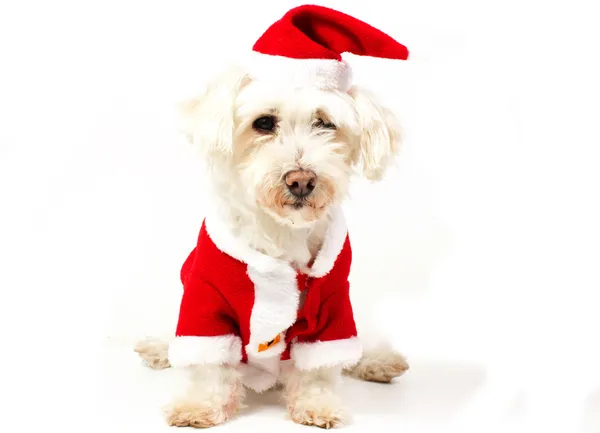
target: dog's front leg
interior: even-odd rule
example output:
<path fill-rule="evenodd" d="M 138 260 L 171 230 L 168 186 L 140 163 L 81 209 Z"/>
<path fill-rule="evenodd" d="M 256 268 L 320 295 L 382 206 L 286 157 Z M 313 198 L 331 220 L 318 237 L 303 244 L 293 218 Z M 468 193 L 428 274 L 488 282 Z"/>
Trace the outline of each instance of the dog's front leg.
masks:
<path fill-rule="evenodd" d="M 205 428 L 214 426 L 223 423 L 233 416 L 240 408 L 244 397 L 244 388 L 241 382 L 241 376 L 235 367 L 223 365 L 199 365 L 186 367 L 190 382 L 185 392 L 172 403 L 167 411 L 167 421 L 170 426 Z"/>
<path fill-rule="evenodd" d="M 323 428 L 331 428 L 341 425 L 346 418 L 346 411 L 341 399 L 335 394 L 335 389 L 340 379 L 341 373 L 341 367 L 325 367 L 303 371 L 293 367 L 286 373 L 284 380 L 285 388 L 284 393 L 292 420 L 300 424 L 317 426 Z"/>

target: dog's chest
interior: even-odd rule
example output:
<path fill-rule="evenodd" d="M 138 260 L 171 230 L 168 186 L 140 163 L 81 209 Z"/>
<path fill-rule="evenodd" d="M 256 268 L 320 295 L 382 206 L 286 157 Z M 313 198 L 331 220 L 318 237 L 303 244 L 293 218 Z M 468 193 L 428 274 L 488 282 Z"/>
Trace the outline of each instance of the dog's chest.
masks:
<path fill-rule="evenodd" d="M 327 226 L 319 225 L 314 228 L 309 232 L 303 233 L 299 233 L 294 236 L 289 237 L 285 243 L 281 247 L 283 254 L 281 258 L 290 263 L 297 269 L 302 271 L 307 269 L 314 260 L 322 246 L 325 233 Z"/>
<path fill-rule="evenodd" d="M 293 229 L 281 227 L 280 225 L 270 226 L 263 226 L 256 230 L 246 230 L 241 232 L 245 234 L 247 244 L 264 254 L 288 262 L 295 268 L 301 271 L 306 271 L 321 249 L 328 226 L 328 221 L 320 221 L 309 229 Z"/>

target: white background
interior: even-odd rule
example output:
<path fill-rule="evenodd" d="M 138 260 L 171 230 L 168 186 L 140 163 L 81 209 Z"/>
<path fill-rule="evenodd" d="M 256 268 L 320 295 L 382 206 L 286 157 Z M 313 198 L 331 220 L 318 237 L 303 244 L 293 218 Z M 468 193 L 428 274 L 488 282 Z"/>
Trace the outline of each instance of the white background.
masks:
<path fill-rule="evenodd" d="M 383 335 L 408 356 L 412 370 L 390 387 L 350 382 L 343 386 L 355 419 L 348 431 L 548 431 L 586 433 L 600 430 L 600 132 L 600 99 L 597 13 L 590 2 L 423 0 L 415 1 L 320 1 L 375 25 L 409 47 L 413 56 L 408 63 L 351 57 L 358 83 L 369 87 L 400 115 L 407 136 L 397 168 L 379 185 L 356 181 L 347 209 L 354 250 L 352 281 L 357 319 L 368 340 Z M 174 329 L 180 293 L 178 271 L 195 240 L 204 209 L 198 160 L 174 127 L 173 104 L 193 94 L 227 61 L 248 50 L 266 27 L 299 1 L 195 2 L 4 2 L 0 7 L 0 316 L 6 349 L 2 349 L 4 408 L 0 421 L 26 431 L 57 423 L 63 431 L 168 431 L 159 410 L 173 373 L 145 371 L 131 351 L 131 343 L 143 335 L 169 335 Z M 295 429 L 274 397 L 267 396 L 225 429 Z"/>

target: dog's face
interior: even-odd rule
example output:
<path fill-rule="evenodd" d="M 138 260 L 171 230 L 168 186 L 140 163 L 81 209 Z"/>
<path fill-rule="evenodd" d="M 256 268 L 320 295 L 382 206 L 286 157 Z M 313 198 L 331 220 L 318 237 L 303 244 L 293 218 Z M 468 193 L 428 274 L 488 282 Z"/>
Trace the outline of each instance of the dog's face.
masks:
<path fill-rule="evenodd" d="M 369 179 L 380 180 L 399 147 L 399 132 L 393 115 L 362 90 L 353 87 L 348 93 L 320 90 L 312 88 L 284 89 L 269 86 L 266 82 L 254 81 L 239 70 L 230 70 L 210 84 L 205 94 L 183 104 L 184 128 L 191 140 L 196 143 L 212 167 L 213 179 L 222 185 L 233 200 L 243 201 L 246 207 L 260 209 L 279 222 L 300 227 L 307 226 L 324 217 L 331 206 L 340 202 L 346 195 L 351 174 L 357 170 Z"/>

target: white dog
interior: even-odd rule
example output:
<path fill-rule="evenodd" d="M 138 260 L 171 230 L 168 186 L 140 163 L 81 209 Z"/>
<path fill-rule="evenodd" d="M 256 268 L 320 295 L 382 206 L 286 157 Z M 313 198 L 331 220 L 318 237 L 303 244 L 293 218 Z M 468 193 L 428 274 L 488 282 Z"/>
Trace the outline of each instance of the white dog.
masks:
<path fill-rule="evenodd" d="M 347 93 L 302 89 L 285 93 L 248 78 L 242 70 L 232 68 L 210 84 L 205 94 L 185 103 L 183 110 L 186 131 L 192 142 L 197 144 L 210 166 L 213 206 L 243 243 L 270 256 L 284 259 L 300 269 L 304 269 L 320 249 L 329 220 L 330 210 L 345 198 L 350 177 L 358 171 L 371 180 L 380 180 L 399 149 L 400 134 L 394 115 L 365 90 L 353 87 Z M 234 367 L 201 365 L 192 369 L 192 383 L 183 398 L 174 404 L 168 416 L 170 425 L 205 427 L 222 423 L 234 414 L 242 402 L 243 390 L 238 373 Z M 327 428 L 341 423 L 345 416 L 342 404 L 333 392 L 341 367 L 331 367 L 307 371 L 293 370 L 284 376 L 285 394 L 293 421 Z M 401 354 L 383 349 L 365 353 L 359 363 L 344 371 L 367 381 L 388 382 L 409 368 Z M 167 343 L 144 341 L 135 348 L 152 368 L 169 367 Z"/>
<path fill-rule="evenodd" d="M 292 325 L 307 298 L 300 300 L 297 290 L 294 273 L 310 275 L 312 265 L 316 267 L 322 250 L 331 250 L 328 234 L 339 219 L 340 205 L 346 196 L 351 176 L 356 173 L 372 180 L 381 180 L 400 148 L 400 133 L 395 116 L 364 89 L 349 85 L 344 63 L 334 59 L 308 64 L 319 66 L 329 81 L 317 77 L 320 86 L 277 85 L 277 76 L 287 72 L 265 68 L 268 79 L 259 79 L 245 67 L 232 67 L 212 81 L 203 94 L 182 105 L 183 130 L 208 164 L 210 194 L 213 200 L 210 212 L 225 236 L 213 236 L 215 244 L 232 246 L 233 258 L 240 250 L 253 257 L 260 256 L 263 264 L 275 261 L 292 271 L 292 290 L 271 274 L 255 277 L 271 290 L 267 311 L 262 310 L 261 324 L 287 315 L 287 325 Z M 279 365 L 287 343 L 285 333 L 288 326 L 276 329 L 277 334 L 263 333 L 259 339 L 247 341 L 235 334 L 235 324 L 232 331 L 181 338 L 179 342 L 169 344 L 150 340 L 139 343 L 136 350 L 152 369 L 183 365 L 190 373 L 190 385 L 171 406 L 167 416 L 169 425 L 177 426 L 208 427 L 224 423 L 241 407 L 246 383 L 259 392 L 281 383 L 291 417 L 297 423 L 329 428 L 343 423 L 347 414 L 335 391 L 340 374 L 345 373 L 367 381 L 388 382 L 406 371 L 408 366 L 402 355 L 386 349 L 361 352 L 354 334 L 342 341 L 325 341 L 327 350 L 314 351 L 299 349 Z M 321 24 L 335 21 L 347 24 L 348 32 L 357 32 L 357 27 L 370 36 L 356 49 L 362 49 L 376 40 L 375 52 L 382 46 L 392 47 L 381 52 L 406 58 L 405 49 L 386 35 L 336 11 L 314 6 L 305 6 L 291 12 L 273 27 L 283 29 L 289 40 L 303 23 L 310 38 L 300 35 L 299 40 L 314 44 L 325 40 L 342 27 L 324 25 L 322 38 L 315 36 Z M 273 374 L 273 382 L 260 383 L 251 375 L 267 371 Z M 335 37 L 353 49 L 356 40 L 336 33 Z M 260 369 L 252 370 L 240 360 L 246 355 Z M 209 284 L 214 301 L 223 303 L 223 296 Z M 182 353 L 198 362 L 177 361 Z M 211 312 L 209 319 L 220 320 L 224 314 Z M 283 39 L 275 34 L 273 46 L 279 47 Z M 228 320 L 245 321 L 232 311 Z M 272 349 L 268 359 L 262 350 Z M 211 266 L 203 265 L 203 272 L 209 272 Z M 191 340 L 195 345 L 180 349 Z M 194 295 L 201 305 L 203 295 Z M 264 56 L 268 62 L 279 58 Z M 306 70 L 299 68 L 301 80 Z M 263 38 L 261 48 L 270 41 Z M 275 362 L 264 368 L 269 359 Z M 315 22 L 305 24 L 312 16 Z"/>

